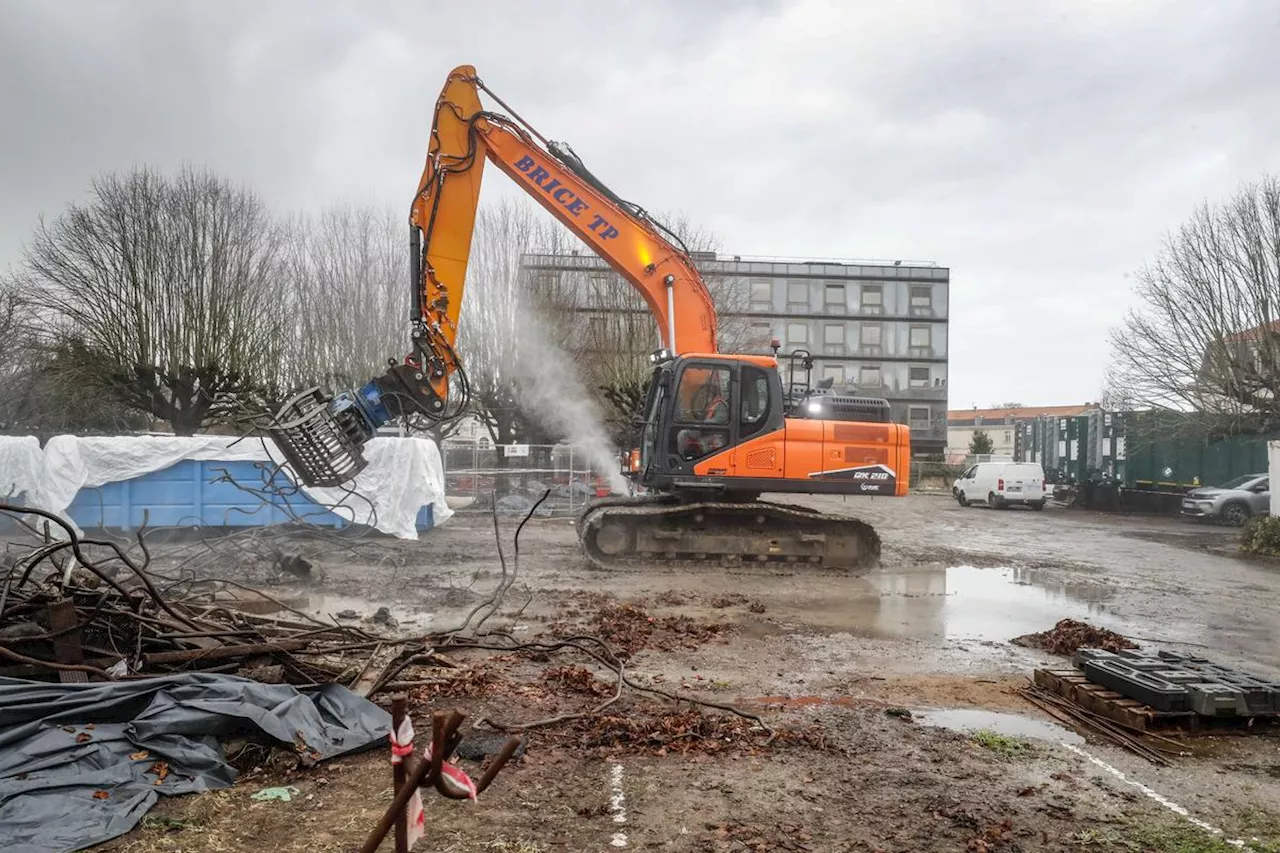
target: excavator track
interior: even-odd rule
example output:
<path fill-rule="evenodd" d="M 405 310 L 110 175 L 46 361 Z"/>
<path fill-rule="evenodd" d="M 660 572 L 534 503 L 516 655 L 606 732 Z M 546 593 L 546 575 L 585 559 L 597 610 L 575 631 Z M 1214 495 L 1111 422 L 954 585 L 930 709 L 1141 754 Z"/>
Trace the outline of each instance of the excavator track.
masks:
<path fill-rule="evenodd" d="M 578 516 L 578 535 L 588 558 L 598 567 L 608 569 L 661 565 L 707 569 L 774 564 L 805 564 L 822 568 L 867 569 L 878 565 L 881 548 L 879 536 L 869 524 L 850 517 L 822 513 L 803 507 L 762 502 L 683 502 L 671 494 L 634 497 L 614 496 L 592 503 Z"/>

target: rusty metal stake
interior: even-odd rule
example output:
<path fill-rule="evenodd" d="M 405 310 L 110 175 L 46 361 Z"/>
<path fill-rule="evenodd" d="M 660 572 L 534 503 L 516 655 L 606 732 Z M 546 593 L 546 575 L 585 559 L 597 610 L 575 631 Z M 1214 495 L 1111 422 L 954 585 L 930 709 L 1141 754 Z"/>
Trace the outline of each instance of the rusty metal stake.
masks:
<path fill-rule="evenodd" d="M 401 787 L 393 796 L 393 800 L 362 846 L 361 853 L 374 853 L 396 823 L 398 816 L 402 816 L 414 790 L 421 787 L 433 787 L 445 797 L 453 799 L 465 799 L 466 795 L 454 794 L 444 785 L 440 770 L 445 760 L 454 753 L 462 739 L 458 729 L 465 718 L 463 714 L 456 711 L 448 714 L 437 712 L 433 713 L 432 750 L 432 761 L 418 761 L 408 771 Z M 477 792 L 482 793 L 493 781 L 522 743 L 522 738 L 512 737 L 504 745 L 477 783 Z"/>
<path fill-rule="evenodd" d="M 393 746 L 412 746 L 412 741 L 408 744 L 398 744 L 398 737 L 406 716 L 406 699 L 404 695 L 397 695 L 392 698 L 392 732 L 390 738 Z M 395 853 L 408 853 L 408 821 L 407 806 L 397 813 L 394 828 Z M 393 791 L 397 797 L 405 785 L 407 769 L 404 763 L 407 756 L 396 755 L 393 765 Z"/>

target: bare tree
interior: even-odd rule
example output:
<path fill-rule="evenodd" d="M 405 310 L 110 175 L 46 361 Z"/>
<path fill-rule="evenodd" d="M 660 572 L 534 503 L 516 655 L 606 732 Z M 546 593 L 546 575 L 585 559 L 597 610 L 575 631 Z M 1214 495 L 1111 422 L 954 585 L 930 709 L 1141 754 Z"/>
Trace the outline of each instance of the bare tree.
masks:
<path fill-rule="evenodd" d="M 1187 413 L 1197 429 L 1230 430 L 1280 427 L 1280 179 L 1270 176 L 1242 186 L 1231 200 L 1217 206 L 1202 205 L 1177 232 L 1167 237 L 1157 258 L 1137 273 L 1136 293 L 1142 302 L 1111 335 L 1114 363 L 1108 375 L 1107 399 L 1125 401 L 1130 407 Z"/>
<path fill-rule="evenodd" d="M 325 209 L 317 215 L 296 215 L 287 221 L 277 280 L 278 315 L 283 323 L 273 360 L 279 367 L 273 380 L 279 387 L 277 395 L 315 385 L 339 389 L 361 385 L 384 370 L 389 359 L 401 359 L 409 350 L 409 258 L 406 217 L 389 210 L 341 205 Z"/>
<path fill-rule="evenodd" d="M 79 359 L 69 344 L 46 347 L 33 335 L 29 307 L 21 296 L 21 280 L 15 276 L 0 277 L 0 429 L 12 433 L 32 434 L 44 439 L 63 432 L 115 432 L 146 427 L 147 421 L 143 413 L 128 409 L 106 396 L 86 393 Z"/>
<path fill-rule="evenodd" d="M 495 205 L 482 207 L 477 215 L 463 303 L 459 318 L 458 348 L 470 386 L 472 415 L 482 421 L 495 445 L 529 441 L 535 426 L 517 401 L 521 339 L 534 319 L 530 314 L 530 297 L 525 291 L 526 280 L 522 268 L 522 257 L 534 247 L 548 226 L 540 222 L 534 207 L 528 202 L 505 199 Z"/>
<path fill-rule="evenodd" d="M 23 257 L 35 325 L 49 350 L 59 350 L 83 385 L 82 393 L 105 393 L 125 407 L 147 412 L 168 422 L 177 434 L 191 434 L 230 405 L 236 395 L 252 387 L 265 372 L 279 331 L 270 296 L 280 242 L 277 228 L 259 197 L 209 172 L 185 167 L 172 179 L 145 168 L 123 175 L 107 174 L 92 181 L 90 202 L 72 206 L 52 223 L 40 222 Z"/>
<path fill-rule="evenodd" d="M 20 325 L 21 315 L 21 307 L 15 280 L 8 275 L 0 279 L 0 383 L 8 378 L 18 367 L 23 331 Z"/>

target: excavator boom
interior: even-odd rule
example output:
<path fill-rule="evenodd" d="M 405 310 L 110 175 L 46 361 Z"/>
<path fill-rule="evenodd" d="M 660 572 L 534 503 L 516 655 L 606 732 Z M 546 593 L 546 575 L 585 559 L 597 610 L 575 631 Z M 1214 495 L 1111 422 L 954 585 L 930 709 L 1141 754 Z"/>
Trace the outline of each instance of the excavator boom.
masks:
<path fill-rule="evenodd" d="M 484 110 L 478 94 L 483 85 L 472 66 L 460 66 L 451 72 L 437 102 L 427 160 L 411 210 L 414 295 L 413 317 L 436 361 L 430 385 L 441 401 L 449 395 L 449 381 L 461 365 L 453 354 L 485 159 L 497 166 L 636 289 L 655 318 L 665 348 L 673 354 L 687 351 L 716 352 L 716 315 L 710 293 L 692 262 L 641 209 L 622 200 L 591 175 L 567 145 L 545 141 L 531 128 L 514 118 Z"/>

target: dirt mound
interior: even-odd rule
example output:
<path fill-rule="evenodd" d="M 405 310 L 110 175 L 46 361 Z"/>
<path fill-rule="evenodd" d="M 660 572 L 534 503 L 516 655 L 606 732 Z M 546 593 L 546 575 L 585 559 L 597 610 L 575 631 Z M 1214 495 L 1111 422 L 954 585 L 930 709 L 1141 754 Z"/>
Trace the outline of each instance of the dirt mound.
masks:
<path fill-rule="evenodd" d="M 1080 648 L 1098 648 L 1113 652 L 1130 649 L 1138 649 L 1139 646 L 1123 636 L 1107 629 L 1099 628 L 1077 620 L 1063 619 L 1048 631 L 1020 636 L 1012 639 L 1012 643 L 1022 646 L 1042 649 L 1058 655 L 1071 656 Z"/>

